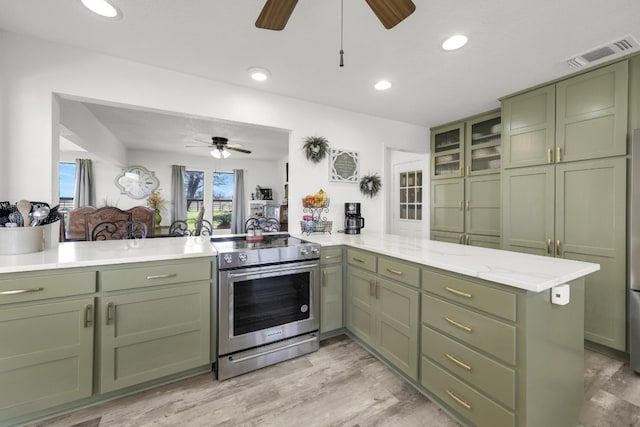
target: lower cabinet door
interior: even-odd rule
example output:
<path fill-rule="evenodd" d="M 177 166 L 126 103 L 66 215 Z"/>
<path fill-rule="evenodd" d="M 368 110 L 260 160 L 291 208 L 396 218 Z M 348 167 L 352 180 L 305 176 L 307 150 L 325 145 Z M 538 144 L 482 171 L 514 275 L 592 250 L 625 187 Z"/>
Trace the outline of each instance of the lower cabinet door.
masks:
<path fill-rule="evenodd" d="M 94 331 L 93 316 L 94 298 L 85 298 L 70 301 L 39 303 L 21 307 L 0 310 L 0 425 L 4 425 L 4 421 L 30 413 L 90 396 L 92 392 L 93 364 L 93 335 Z"/>
<path fill-rule="evenodd" d="M 322 267 L 321 272 L 322 277 L 321 294 L 320 332 L 323 333 L 339 329 L 343 327 L 343 307 L 342 264 L 332 266 Z"/>
<path fill-rule="evenodd" d="M 115 390 L 208 364 L 210 360 L 210 282 L 200 283 L 128 293 L 121 293 L 103 297 L 100 302 L 102 327 L 100 357 L 100 392 L 106 392 Z"/>
<path fill-rule="evenodd" d="M 417 379 L 418 368 L 419 302 L 420 298 L 418 291 L 379 277 L 375 292 L 377 301 L 377 349 L 382 355 L 399 369 L 412 378 Z"/>
<path fill-rule="evenodd" d="M 348 268 L 348 285 L 347 325 L 348 329 L 359 338 L 369 345 L 373 345 L 375 337 L 374 329 L 375 325 L 374 321 L 375 317 L 374 296 L 374 292 L 376 284 L 376 276 L 372 274 L 356 268 Z"/>

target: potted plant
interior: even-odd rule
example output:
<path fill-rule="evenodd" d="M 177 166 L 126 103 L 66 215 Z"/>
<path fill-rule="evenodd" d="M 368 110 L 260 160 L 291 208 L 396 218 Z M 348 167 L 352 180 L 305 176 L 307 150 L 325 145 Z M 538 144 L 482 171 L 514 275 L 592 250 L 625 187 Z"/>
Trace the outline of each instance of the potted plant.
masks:
<path fill-rule="evenodd" d="M 154 191 L 147 199 L 147 206 L 155 211 L 155 223 L 156 227 L 160 225 L 162 218 L 159 212 L 163 209 L 166 202 L 165 201 L 160 194 L 159 191 Z"/>

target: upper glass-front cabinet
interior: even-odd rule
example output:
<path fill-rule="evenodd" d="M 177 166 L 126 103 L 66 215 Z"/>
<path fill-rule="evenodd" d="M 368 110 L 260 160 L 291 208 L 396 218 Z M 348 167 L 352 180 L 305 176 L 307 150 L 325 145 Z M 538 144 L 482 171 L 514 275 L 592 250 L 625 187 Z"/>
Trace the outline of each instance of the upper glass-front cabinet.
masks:
<path fill-rule="evenodd" d="M 501 164 L 501 118 L 499 112 L 473 120 L 467 121 L 466 164 L 465 176 L 470 176 L 491 173 L 499 173 Z"/>
<path fill-rule="evenodd" d="M 432 130 L 431 137 L 431 147 L 432 157 L 431 172 L 432 178 L 441 178 L 458 177 L 463 176 L 464 170 L 464 123 L 437 128 Z"/>

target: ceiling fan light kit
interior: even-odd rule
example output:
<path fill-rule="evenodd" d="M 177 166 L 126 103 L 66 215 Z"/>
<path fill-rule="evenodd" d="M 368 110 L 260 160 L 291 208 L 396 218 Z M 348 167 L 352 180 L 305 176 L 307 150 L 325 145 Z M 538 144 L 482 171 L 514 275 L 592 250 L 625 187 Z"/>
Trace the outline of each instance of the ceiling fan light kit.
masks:
<path fill-rule="evenodd" d="M 225 149 L 219 149 L 217 148 L 213 150 L 210 153 L 214 158 L 219 159 L 225 159 L 230 156 L 230 152 Z"/>
<path fill-rule="evenodd" d="M 215 136 L 211 138 L 211 143 L 207 143 L 206 147 L 213 148 L 210 152 L 211 156 L 217 159 L 225 159 L 229 157 L 231 153 L 227 150 L 230 150 L 246 154 L 251 154 L 251 151 L 246 149 L 242 148 L 242 144 L 228 144 L 228 138 L 224 137 Z M 185 147 L 205 147 L 201 145 L 193 146 L 189 145 Z"/>

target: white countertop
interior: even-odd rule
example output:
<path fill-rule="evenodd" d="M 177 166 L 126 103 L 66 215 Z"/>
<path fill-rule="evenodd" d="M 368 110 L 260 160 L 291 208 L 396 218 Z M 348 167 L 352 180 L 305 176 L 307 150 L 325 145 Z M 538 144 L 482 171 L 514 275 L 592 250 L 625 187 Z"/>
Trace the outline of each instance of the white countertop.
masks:
<path fill-rule="evenodd" d="M 118 240 L 87 242 L 68 242 L 60 243 L 57 247 L 32 254 L 14 255 L 0 255 L 0 273 L 4 273 L 34 271 L 61 268 L 69 268 L 164 260 L 212 256 L 217 254 L 208 237 L 175 237 L 129 240 Z"/>
<path fill-rule="evenodd" d="M 346 235 L 341 233 L 327 234 L 297 234 L 297 237 L 326 246 L 343 245 L 370 251 L 404 260 L 421 264 L 534 292 L 540 292 L 584 276 L 600 269 L 598 264 L 541 256 L 434 241 L 411 237 L 364 232 L 358 235 Z"/>
<path fill-rule="evenodd" d="M 425 265 L 530 291 L 539 292 L 584 276 L 600 269 L 599 265 L 590 263 L 454 244 L 394 235 L 366 232 L 360 235 L 328 234 L 295 235 L 300 238 L 318 243 L 324 246 L 345 245 Z M 208 237 L 180 237 L 90 242 L 62 242 L 55 248 L 31 254 L 0 256 L 0 274 L 7 273 L 128 263 L 213 256 L 217 255 Z"/>

